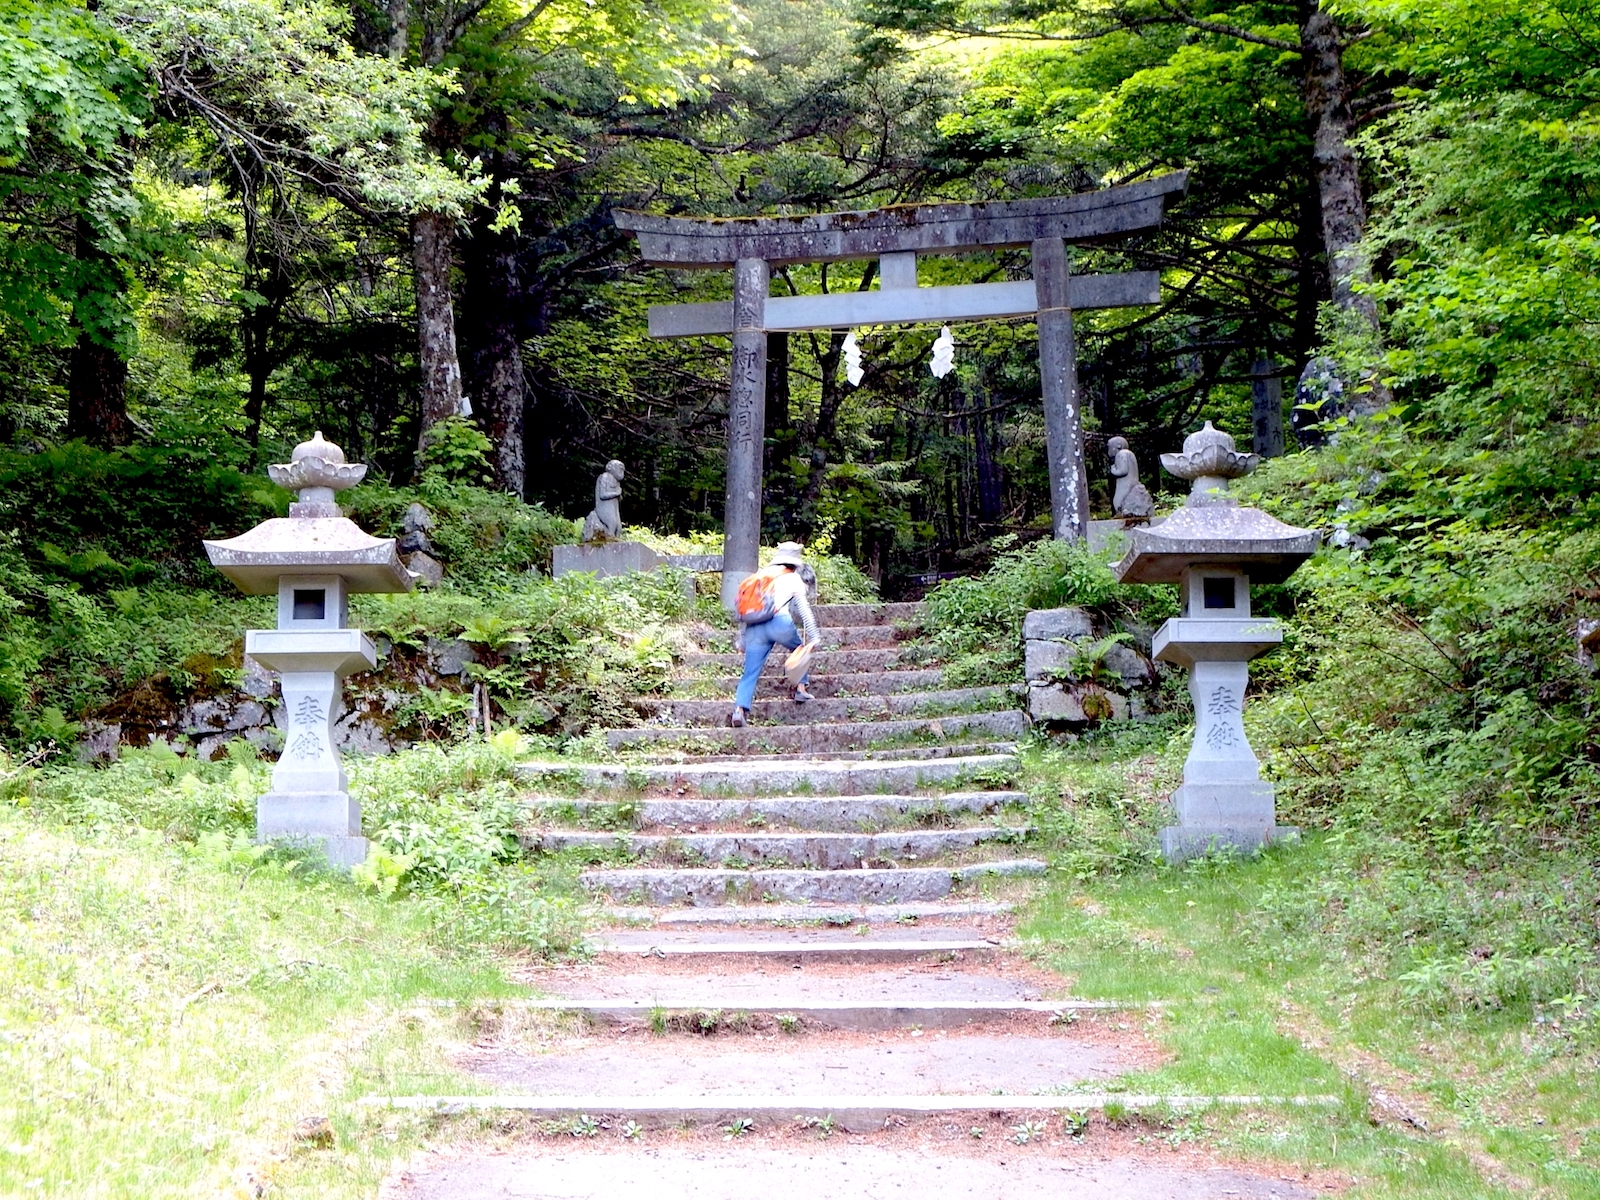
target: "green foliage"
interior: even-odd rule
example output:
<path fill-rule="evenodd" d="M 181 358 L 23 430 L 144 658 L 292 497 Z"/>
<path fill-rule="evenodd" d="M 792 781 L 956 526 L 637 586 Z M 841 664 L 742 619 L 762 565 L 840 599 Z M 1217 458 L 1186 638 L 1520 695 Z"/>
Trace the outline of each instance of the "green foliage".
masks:
<path fill-rule="evenodd" d="M 333 875 L 288 866 L 292 859 L 253 845 L 243 833 L 217 830 L 192 843 L 140 826 L 62 826 L 55 812 L 28 813 L 0 800 L 0 922 L 6 930 L 0 1009 L 6 1051 L 0 1058 L 0 1140 L 27 1152 L 0 1154 L 0 1195 L 229 1196 L 242 1171 L 258 1168 L 253 1146 L 288 1143 L 295 1119 L 330 1103 L 323 1057 L 305 1052 L 336 1029 L 380 1036 L 404 1013 L 512 994 L 517 990 L 477 952 L 439 946 L 422 906 L 365 895 Z M 355 1197 L 374 1176 L 364 1174 L 346 1184 L 304 1183 L 318 1197 Z M 426 1062 L 426 1047 L 406 1046 L 408 1071 Z M 302 1186 L 279 1169 L 272 1188 L 296 1193 Z M 71 774 L 91 785 L 97 774 L 80 768 Z M 264 1088 L 279 1100 L 261 1104 Z"/>
<path fill-rule="evenodd" d="M 395 854 L 379 843 L 371 847 L 365 860 L 352 868 L 352 879 L 358 887 L 386 898 L 393 897 L 400 885 L 401 881 L 414 864 L 413 858 L 406 854 Z"/>
<path fill-rule="evenodd" d="M 573 950 L 582 939 L 583 911 L 566 879 L 537 873 L 524 863 L 518 836 L 521 813 L 515 781 L 515 765 L 526 752 L 526 743 L 514 730 L 503 730 L 492 739 L 445 749 L 437 745 L 351 764 L 351 790 L 362 802 L 365 825 L 376 846 L 354 876 L 357 887 L 389 899 L 405 897 L 425 910 L 441 946 L 449 948 L 496 946 L 555 953 Z M 103 769 L 56 765 L 32 774 L 0 762 L 10 786 L 10 803 L 58 824 L 89 830 L 93 836 L 125 836 L 128 830 L 152 830 L 191 848 L 186 853 L 214 868 L 248 874 L 264 871 L 282 874 L 315 864 L 313 855 L 254 844 L 255 800 L 269 785 L 270 767 L 239 755 L 214 763 L 199 763 L 158 742 L 147 750 L 125 748 L 117 761 Z"/>
<path fill-rule="evenodd" d="M 1091 553 L 1083 543 L 1050 540 L 1003 553 L 992 568 L 981 576 L 946 581 L 926 597 L 926 628 L 941 654 L 956 661 L 955 668 L 962 683 L 1014 676 L 1021 660 L 1021 624 L 1028 610 L 1072 606 L 1095 610 L 1112 619 L 1158 620 L 1176 610 L 1169 590 L 1117 583 L 1110 572 L 1105 555 Z"/>
<path fill-rule="evenodd" d="M 71 239 L 53 231 L 82 217 L 105 247 L 126 254 L 125 219 L 136 205 L 128 185 L 126 143 L 137 135 L 150 112 L 149 81 L 139 54 L 97 15 L 69 5 L 31 0 L 7 0 L 0 4 L 0 210 L 0 332 L 20 332 L 28 343 L 68 345 L 82 327 L 104 344 L 128 344 L 128 315 L 120 294 L 126 282 L 121 269 L 72 253 Z"/>
<path fill-rule="evenodd" d="M 442 469 L 427 472 L 417 488 L 396 488 L 370 482 L 340 497 L 350 517 L 379 536 L 399 536 L 406 507 L 421 501 L 436 524 L 428 535 L 454 586 L 471 587 L 503 582 L 507 576 L 548 571 L 553 546 L 578 540 L 572 523 L 504 493 L 459 480 L 483 475 L 482 436 L 472 429 L 470 435 L 459 437 L 464 427 L 457 426 L 445 439 L 452 445 L 456 439 L 470 445 L 471 454 L 457 461 L 448 479 Z"/>
<path fill-rule="evenodd" d="M 436 101 L 456 88 L 451 73 L 411 68 L 384 55 L 359 53 L 350 40 L 351 12 L 326 0 L 245 0 L 221 7 L 198 0 L 117 0 L 104 6 L 105 18 L 142 52 L 155 69 L 169 107 L 196 122 L 196 135 L 240 143 L 248 156 L 258 156 L 253 169 L 319 178 L 324 188 L 391 211 L 429 209 L 459 213 L 476 195 L 482 184 L 451 169 L 425 145 L 424 132 Z"/>
<path fill-rule="evenodd" d="M 232 587 L 203 562 L 202 538 L 233 535 L 270 516 L 282 515 L 285 495 L 262 478 L 250 476 L 204 452 L 180 448 L 138 446 L 108 452 L 77 442 L 33 452 L 0 451 L 0 524 L 20 535 L 12 549 L 32 555 L 35 567 L 100 590 L 119 585 L 167 582 L 216 589 Z"/>
<path fill-rule="evenodd" d="M 415 894 L 431 914 L 443 945 L 487 945 L 553 953 L 571 951 L 582 939 L 582 908 L 567 891 L 550 889 L 543 878 L 523 862 L 518 834 L 521 812 L 514 772 L 524 744 L 514 731 L 504 731 L 488 742 L 469 743 L 449 751 L 428 746 L 402 754 L 360 762 L 352 773 L 352 792 L 362 798 L 365 822 L 380 849 L 357 882 L 390 896 L 402 885 Z"/>
<path fill-rule="evenodd" d="M 420 456 L 421 482 L 424 492 L 452 484 L 492 485 L 493 481 L 490 459 L 494 445 L 468 417 L 455 416 L 437 422 L 428 429 Z"/>
<path fill-rule="evenodd" d="M 225 760 L 207 765 L 176 753 L 162 741 L 147 749 L 125 748 L 118 760 L 102 771 L 57 765 L 45 770 L 34 779 L 20 802 L 61 822 L 109 831 L 134 827 L 158 831 L 181 841 L 198 843 L 210 835 L 222 838 L 205 843 L 225 858 L 238 850 L 237 836 L 253 828 L 256 797 L 268 787 L 269 771 L 266 765 Z"/>
<path fill-rule="evenodd" d="M 6 580 L 0 587 L 0 710 L 21 743 L 45 738 L 64 744 L 84 713 L 118 703 L 111 717 L 125 722 L 129 734 L 157 729 L 183 697 L 197 691 L 205 695 L 234 685 L 239 671 L 238 642 L 243 627 L 270 622 L 269 605 L 262 600 L 180 589 L 166 584 L 118 589 L 99 596 L 87 594 L 81 581 L 51 576 L 33 569 L 18 552 L 15 541 L 0 541 L 0 561 Z"/>

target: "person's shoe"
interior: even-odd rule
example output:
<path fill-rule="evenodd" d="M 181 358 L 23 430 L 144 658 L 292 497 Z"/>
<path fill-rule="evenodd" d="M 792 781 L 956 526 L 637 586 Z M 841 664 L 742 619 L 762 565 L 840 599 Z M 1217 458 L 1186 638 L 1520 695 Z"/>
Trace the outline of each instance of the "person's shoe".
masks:
<path fill-rule="evenodd" d="M 735 707 L 732 712 L 729 718 L 729 726 L 736 728 L 744 728 L 746 725 L 746 712 L 743 708 Z"/>
<path fill-rule="evenodd" d="M 801 704 L 806 703 L 814 699 L 814 696 L 802 686 L 794 688 L 793 697 L 794 703 Z"/>

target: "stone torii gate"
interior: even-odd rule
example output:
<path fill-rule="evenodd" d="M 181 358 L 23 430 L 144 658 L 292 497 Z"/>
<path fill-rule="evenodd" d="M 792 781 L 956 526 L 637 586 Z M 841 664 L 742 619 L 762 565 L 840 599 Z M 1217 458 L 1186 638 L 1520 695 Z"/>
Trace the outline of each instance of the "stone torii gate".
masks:
<path fill-rule="evenodd" d="M 681 218 L 622 211 L 613 214 L 617 227 L 637 237 L 645 264 L 678 268 L 733 268 L 735 297 L 729 302 L 651 306 L 648 319 L 652 337 L 733 335 L 733 355 L 729 404 L 723 603 L 732 608 L 739 581 L 759 565 L 767 332 L 1032 316 L 1037 322 L 1054 532 L 1058 539 L 1085 539 L 1089 514 L 1072 315 L 1074 309 L 1156 304 L 1161 297 L 1158 272 L 1072 277 L 1065 246 L 1156 229 L 1168 207 L 1187 190 L 1186 171 L 1147 181 L 1066 196 L 995 203 L 919 204 L 799 217 Z M 919 287 L 916 257 L 1024 246 L 1031 248 L 1033 279 L 1016 282 Z M 879 290 L 786 297 L 769 296 L 772 266 L 879 258 Z"/>

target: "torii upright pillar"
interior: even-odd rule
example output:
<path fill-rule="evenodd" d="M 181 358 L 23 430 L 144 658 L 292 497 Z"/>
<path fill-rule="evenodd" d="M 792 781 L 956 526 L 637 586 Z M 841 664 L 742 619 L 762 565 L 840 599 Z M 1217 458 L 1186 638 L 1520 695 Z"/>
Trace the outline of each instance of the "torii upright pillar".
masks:
<path fill-rule="evenodd" d="M 1084 467 L 1083 436 L 1070 291 L 1070 268 L 1063 238 L 1037 238 L 1032 244 L 1032 265 L 1037 298 L 1036 328 L 1038 336 L 1042 402 L 1044 412 L 1054 536 L 1060 540 L 1086 540 L 1089 517 L 1088 477 Z"/>
<path fill-rule="evenodd" d="M 728 419 L 728 449 L 721 600 L 730 611 L 734 606 L 740 581 L 758 568 L 762 517 L 763 465 L 767 356 L 765 313 L 771 270 L 763 258 L 742 258 L 734 267 L 733 347 Z"/>

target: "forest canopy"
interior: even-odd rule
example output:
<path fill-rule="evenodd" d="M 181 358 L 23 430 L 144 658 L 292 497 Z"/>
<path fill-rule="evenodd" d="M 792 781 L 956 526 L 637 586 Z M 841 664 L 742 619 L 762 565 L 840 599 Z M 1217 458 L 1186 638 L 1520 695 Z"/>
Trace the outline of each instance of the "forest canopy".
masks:
<path fill-rule="evenodd" d="M 319 427 L 397 487 L 418 479 L 435 429 L 481 433 L 489 486 L 567 516 L 580 514 L 595 473 L 612 456 L 630 463 L 629 519 L 680 535 L 719 528 L 727 341 L 651 341 L 643 317 L 650 303 L 726 297 L 726 275 L 647 270 L 609 217 L 619 207 L 693 215 L 793 213 L 929 200 L 1016 198 L 1083 190 L 1185 168 L 1190 192 L 1159 233 L 1077 252 L 1075 270 L 1160 269 L 1160 306 L 1079 314 L 1079 354 L 1097 506 L 1107 505 L 1104 439 L 1125 434 L 1147 465 L 1205 418 L 1249 440 L 1252 397 L 1270 388 L 1287 420 L 1316 421 L 1295 384 L 1313 359 L 1336 362 L 1349 417 L 1387 410 L 1446 446 L 1425 464 L 1487 512 L 1527 511 L 1526 475 L 1555 457 L 1561 478 L 1538 486 L 1540 512 L 1582 505 L 1595 378 L 1598 11 L 1583 0 L 1229 5 L 1202 1 L 768 0 L 737 7 L 706 0 L 239 1 L 222 6 L 185 0 L 4 0 L 0 51 L 0 440 L 18 463 L 74 441 L 128 458 L 177 451 L 249 475 Z M 1023 320 L 957 326 L 957 371 L 939 380 L 926 369 L 934 328 L 860 329 L 861 385 L 843 379 L 843 330 L 771 336 L 766 464 L 768 534 L 830 539 L 882 581 L 984 565 L 996 548 L 1049 530 L 1033 327 Z M 925 259 L 925 283 L 1026 278 L 1026 252 Z M 777 294 L 870 287 L 875 263 L 782 268 Z M 62 531 L 84 553 L 103 530 Z"/>

